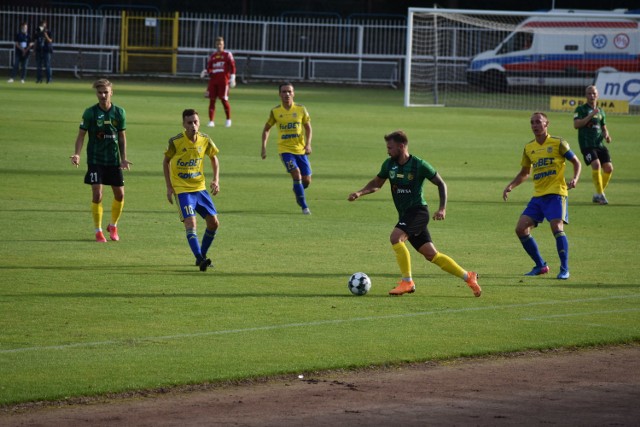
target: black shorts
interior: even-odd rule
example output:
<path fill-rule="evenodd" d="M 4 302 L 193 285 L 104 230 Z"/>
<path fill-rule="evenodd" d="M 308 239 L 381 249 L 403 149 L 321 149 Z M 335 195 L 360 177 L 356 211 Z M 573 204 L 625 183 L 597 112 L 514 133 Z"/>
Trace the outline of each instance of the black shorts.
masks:
<path fill-rule="evenodd" d="M 396 225 L 396 227 L 404 231 L 408 235 L 408 239 L 412 246 L 417 250 L 426 243 L 432 242 L 430 234 L 427 227 L 430 219 L 429 212 L 427 206 L 417 206 L 419 207 L 410 208 L 400 219 Z"/>
<path fill-rule="evenodd" d="M 608 150 L 605 146 L 601 148 L 593 148 L 585 150 L 581 150 L 586 165 L 590 165 L 594 159 L 598 159 L 601 164 L 610 163 L 611 161 L 610 155 Z"/>
<path fill-rule="evenodd" d="M 119 166 L 89 165 L 88 164 L 88 169 L 83 182 L 90 185 L 99 184 L 120 187 L 124 186 L 123 173 Z"/>

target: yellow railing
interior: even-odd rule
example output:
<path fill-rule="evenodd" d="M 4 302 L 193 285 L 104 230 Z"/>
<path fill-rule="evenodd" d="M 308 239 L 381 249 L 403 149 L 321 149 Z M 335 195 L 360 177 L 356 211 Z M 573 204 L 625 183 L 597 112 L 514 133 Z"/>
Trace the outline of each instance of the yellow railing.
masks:
<path fill-rule="evenodd" d="M 169 16 L 151 16 L 133 12 L 122 11 L 120 73 L 133 72 L 143 72 L 147 71 L 157 73 L 162 71 L 176 75 L 177 70 L 177 61 L 179 26 L 179 11 Z"/>

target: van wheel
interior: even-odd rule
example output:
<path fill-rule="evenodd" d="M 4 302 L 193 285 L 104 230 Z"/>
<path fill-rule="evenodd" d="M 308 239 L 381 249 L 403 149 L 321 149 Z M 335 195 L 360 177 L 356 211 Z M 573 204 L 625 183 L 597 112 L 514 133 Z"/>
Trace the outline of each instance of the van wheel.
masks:
<path fill-rule="evenodd" d="M 507 92 L 507 82 L 503 72 L 492 70 L 485 73 L 484 78 L 484 85 L 487 90 L 494 92 Z"/>

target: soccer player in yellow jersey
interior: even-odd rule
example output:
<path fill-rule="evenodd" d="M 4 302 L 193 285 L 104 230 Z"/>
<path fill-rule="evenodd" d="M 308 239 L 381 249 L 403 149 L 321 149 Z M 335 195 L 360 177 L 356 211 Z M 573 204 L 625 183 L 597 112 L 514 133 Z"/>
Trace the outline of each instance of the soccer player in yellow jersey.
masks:
<path fill-rule="evenodd" d="M 568 222 L 567 198 L 569 189 L 576 187 L 581 173 L 581 163 L 577 156 L 573 153 L 565 139 L 548 135 L 549 121 L 545 113 L 535 111 L 530 118 L 531 128 L 535 138 L 525 146 L 521 161 L 521 170 L 503 191 L 503 199 L 507 201 L 509 191 L 526 181 L 533 171 L 534 195 L 523 212 L 516 226 L 516 233 L 526 251 L 535 263 L 534 269 L 524 275 L 531 276 L 549 273 L 549 268 L 540 253 L 536 242 L 531 234 L 531 230 L 546 219 L 550 224 L 552 232 L 556 240 L 556 245 L 560 261 L 560 271 L 556 278 L 565 280 L 570 277 L 568 262 L 568 241 L 564 231 L 564 224 Z M 564 176 L 566 160 L 570 161 L 573 165 L 573 178 L 567 183 Z"/>
<path fill-rule="evenodd" d="M 179 207 L 180 219 L 184 224 L 188 243 L 192 252 L 201 271 L 206 271 L 212 263 L 207 254 L 219 227 L 217 212 L 211 197 L 207 192 L 204 173 L 204 157 L 209 157 L 213 171 L 213 178 L 210 184 L 211 192 L 215 196 L 219 191 L 219 162 L 217 156 L 219 150 L 211 139 L 206 135 L 199 132 L 200 123 L 198 113 L 192 109 L 185 109 L 182 114 L 184 131 L 169 139 L 168 147 L 164 154 L 163 169 L 167 190 L 167 199 L 172 205 L 174 198 Z M 206 229 L 202 239 L 202 243 L 199 242 L 196 227 L 196 213 L 206 220 Z"/>
<path fill-rule="evenodd" d="M 284 83 L 279 86 L 279 93 L 281 100 L 281 105 L 274 107 L 271 111 L 262 133 L 262 159 L 266 159 L 267 153 L 266 149 L 271 127 L 277 124 L 278 132 L 278 152 L 287 171 L 293 179 L 293 190 L 298 204 L 302 209 L 303 214 L 307 215 L 311 213 L 307 204 L 305 196 L 305 190 L 311 183 L 311 167 L 308 157 L 311 153 L 312 129 L 308 112 L 303 105 L 294 103 L 294 86 L 289 83 Z"/>

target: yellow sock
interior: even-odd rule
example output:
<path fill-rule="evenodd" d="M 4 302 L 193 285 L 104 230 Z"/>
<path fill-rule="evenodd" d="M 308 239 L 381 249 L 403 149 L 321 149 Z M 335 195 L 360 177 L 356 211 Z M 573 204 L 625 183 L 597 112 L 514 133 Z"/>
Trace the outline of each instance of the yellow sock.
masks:
<path fill-rule="evenodd" d="M 607 187 L 611 178 L 612 172 L 610 173 L 604 172 L 603 170 L 602 175 L 602 180 L 603 192 Z"/>
<path fill-rule="evenodd" d="M 410 254 L 404 242 L 399 242 L 391 246 L 396 254 L 396 259 L 401 272 L 403 278 L 411 278 L 411 263 Z"/>
<path fill-rule="evenodd" d="M 118 201 L 114 199 L 112 203 L 111 218 L 111 224 L 115 226 L 117 223 L 122 213 L 124 205 L 124 198 L 122 201 Z"/>
<path fill-rule="evenodd" d="M 92 212 L 92 216 L 95 229 L 97 230 L 101 230 L 102 219 L 103 215 L 103 207 L 101 202 L 99 203 L 94 203 L 92 202 L 91 208 Z"/>
<path fill-rule="evenodd" d="M 596 191 L 597 194 L 601 194 L 604 192 L 603 185 L 603 181 L 600 169 L 594 170 L 592 168 L 592 178 Z"/>
<path fill-rule="evenodd" d="M 466 272 L 463 268 L 458 265 L 453 259 L 446 255 L 442 253 L 438 252 L 434 257 L 431 262 L 438 266 L 444 271 L 448 273 L 458 277 L 464 279 Z"/>

